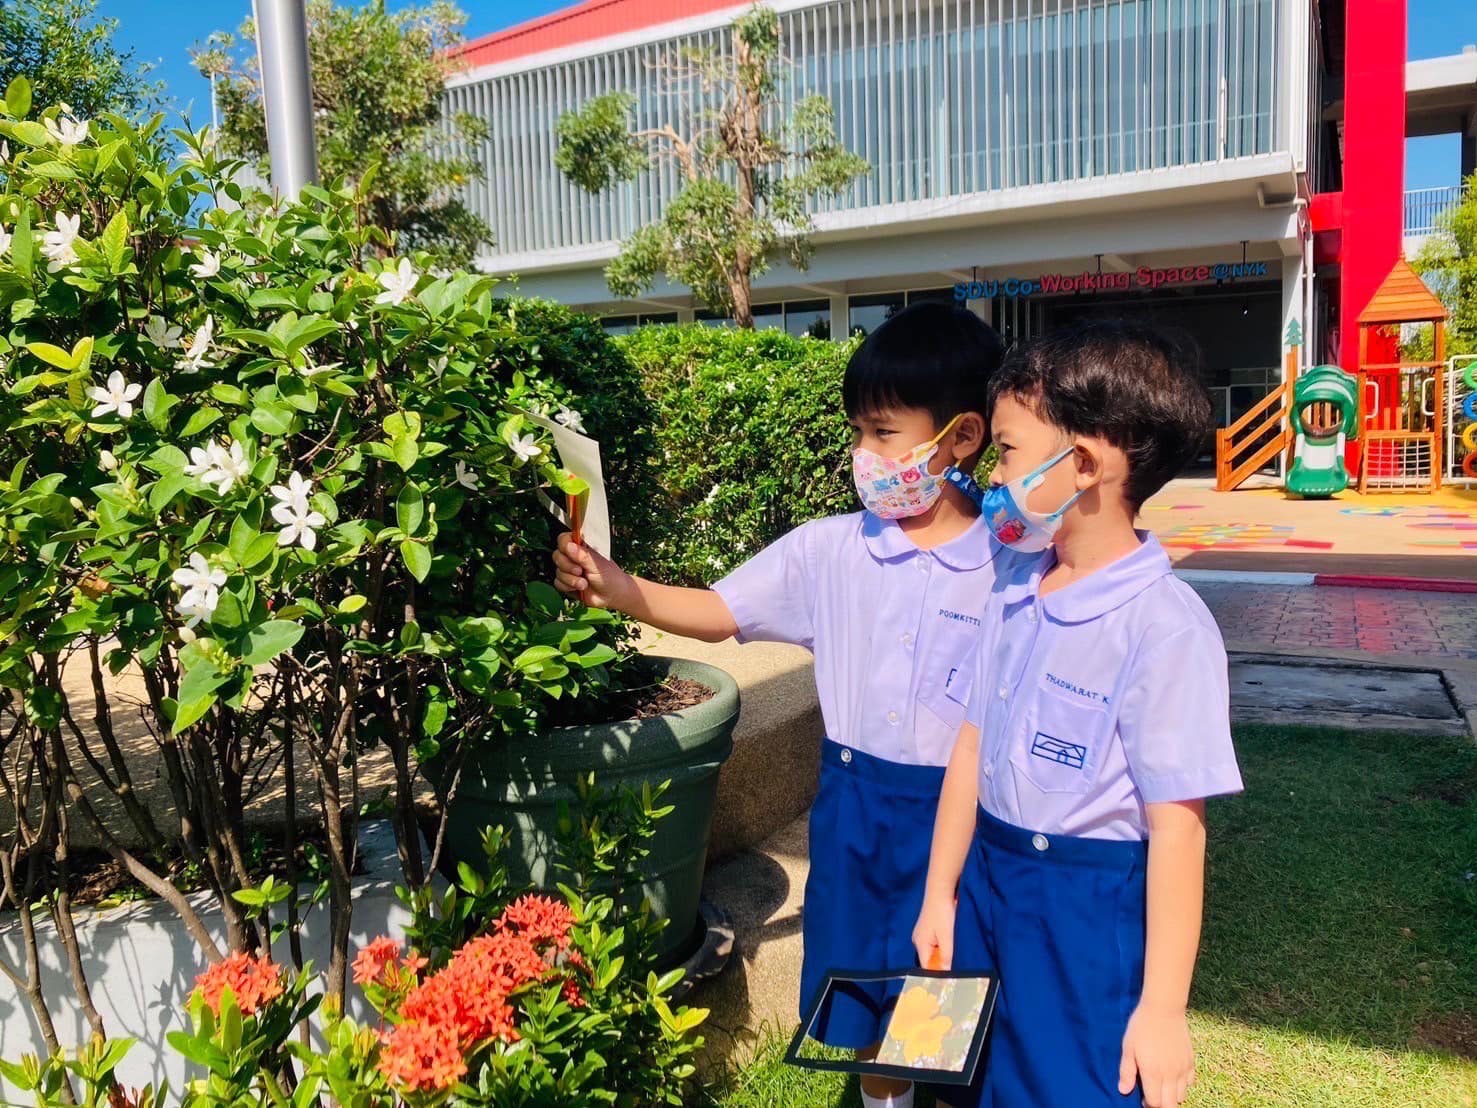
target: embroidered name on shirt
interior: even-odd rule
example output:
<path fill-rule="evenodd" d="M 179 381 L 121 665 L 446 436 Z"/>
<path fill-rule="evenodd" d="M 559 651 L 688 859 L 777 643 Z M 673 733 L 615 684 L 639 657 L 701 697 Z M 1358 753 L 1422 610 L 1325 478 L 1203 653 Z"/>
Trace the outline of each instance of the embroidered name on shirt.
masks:
<path fill-rule="evenodd" d="M 1050 672 L 1045 672 L 1045 679 L 1054 686 L 1079 697 L 1101 703 L 1105 705 L 1109 704 L 1109 698 L 1101 693 L 1082 687 L 1058 677 Z"/>
<path fill-rule="evenodd" d="M 982 627 L 982 622 L 980 618 L 971 616 L 946 609 L 939 608 L 938 615 L 947 619 L 976 627 Z"/>

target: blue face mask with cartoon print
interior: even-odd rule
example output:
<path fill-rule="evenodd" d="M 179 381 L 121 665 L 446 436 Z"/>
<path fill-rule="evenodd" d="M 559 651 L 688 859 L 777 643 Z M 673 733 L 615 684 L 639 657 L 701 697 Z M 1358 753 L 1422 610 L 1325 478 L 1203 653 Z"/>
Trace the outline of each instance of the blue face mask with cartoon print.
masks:
<path fill-rule="evenodd" d="M 1072 454 L 1073 449 L 1069 447 L 1041 464 L 1032 472 L 1008 482 L 982 489 L 972 478 L 962 474 L 948 474 L 947 478 L 978 504 L 989 530 L 1001 544 L 1022 552 L 1031 553 L 1043 551 L 1050 545 L 1061 523 L 1062 516 L 1081 497 L 1083 489 L 1078 491 L 1053 513 L 1042 513 L 1031 510 L 1026 505 L 1029 492 L 1041 484 L 1050 469 Z"/>

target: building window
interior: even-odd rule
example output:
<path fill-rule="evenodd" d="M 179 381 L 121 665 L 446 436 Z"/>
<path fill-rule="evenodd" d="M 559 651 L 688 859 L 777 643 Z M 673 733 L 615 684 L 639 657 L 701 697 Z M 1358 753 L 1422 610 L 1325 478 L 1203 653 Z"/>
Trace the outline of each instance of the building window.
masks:
<path fill-rule="evenodd" d="M 607 333 L 613 335 L 627 334 L 635 330 L 638 325 L 638 317 L 634 315 L 626 315 L 624 316 L 608 316 L 600 318 L 600 323 Z"/>
<path fill-rule="evenodd" d="M 755 330 L 769 329 L 784 329 L 785 304 L 781 302 L 751 306 Z"/>
<path fill-rule="evenodd" d="M 731 327 L 735 325 L 733 317 L 719 314 L 706 309 L 695 311 L 694 321 L 709 327 Z"/>
<path fill-rule="evenodd" d="M 854 336 L 866 336 L 903 308 L 905 303 L 905 292 L 890 293 L 850 297 L 848 303 L 848 321 L 849 333 Z"/>
<path fill-rule="evenodd" d="M 794 301 L 785 303 L 785 329 L 791 335 L 797 337 L 811 337 L 819 339 L 829 339 L 831 335 L 830 306 L 828 300 L 813 300 L 809 301 Z"/>

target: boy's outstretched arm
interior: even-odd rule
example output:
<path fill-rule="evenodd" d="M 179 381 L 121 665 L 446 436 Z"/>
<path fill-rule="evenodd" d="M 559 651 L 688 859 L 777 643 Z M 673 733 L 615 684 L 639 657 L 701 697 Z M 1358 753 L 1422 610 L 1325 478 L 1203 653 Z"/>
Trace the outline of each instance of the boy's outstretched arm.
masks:
<path fill-rule="evenodd" d="M 1119 1092 L 1131 1093 L 1136 1078 L 1141 1085 L 1146 1108 L 1174 1108 L 1182 1102 L 1194 1077 L 1194 1055 L 1187 1022 L 1188 996 L 1201 933 L 1206 835 L 1204 800 L 1145 805 L 1149 830 L 1145 970 L 1141 998 L 1124 1035 L 1120 1065 Z"/>
<path fill-rule="evenodd" d="M 737 634 L 738 626 L 726 602 L 714 590 L 666 586 L 633 576 L 602 555 L 574 541 L 568 532 L 560 534 L 553 556 L 556 572 L 555 585 L 562 592 L 581 595 L 582 601 L 590 607 L 612 609 L 669 633 L 711 642 L 721 641 Z"/>
<path fill-rule="evenodd" d="M 936 819 L 922 909 L 913 933 L 913 941 L 921 966 L 928 967 L 934 950 L 938 951 L 939 969 L 952 969 L 957 888 L 976 826 L 979 729 L 967 721 L 961 727 L 947 767 Z"/>

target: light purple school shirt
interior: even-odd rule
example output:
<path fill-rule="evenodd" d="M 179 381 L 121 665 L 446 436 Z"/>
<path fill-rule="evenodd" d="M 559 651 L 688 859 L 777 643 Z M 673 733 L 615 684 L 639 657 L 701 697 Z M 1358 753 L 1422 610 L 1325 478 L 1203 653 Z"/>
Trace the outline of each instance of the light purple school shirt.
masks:
<path fill-rule="evenodd" d="M 920 550 L 895 522 L 862 512 L 809 522 L 779 539 L 712 587 L 726 603 L 739 628 L 738 640 L 789 642 L 809 648 L 815 656 L 815 680 L 827 736 L 838 743 L 895 763 L 945 766 L 966 710 L 983 610 L 995 581 L 992 559 L 1000 550 L 981 519 L 956 538 L 930 550 Z"/>
<path fill-rule="evenodd" d="M 1168 557 L 1153 536 L 1141 531 L 1139 549 L 1046 597 L 1038 595 L 1042 575 L 1056 563 L 1051 552 L 1004 570 L 988 609 L 968 719 L 980 729 L 979 794 L 983 808 L 1006 823 L 1044 833 L 1116 840 L 1147 838 L 1146 804 L 1190 800 L 1241 791 L 1242 783 L 1230 735 L 1227 661 L 1219 629 L 1195 590 L 1174 576 Z"/>

